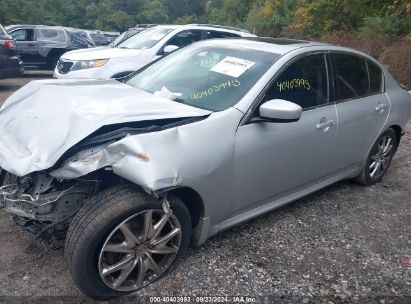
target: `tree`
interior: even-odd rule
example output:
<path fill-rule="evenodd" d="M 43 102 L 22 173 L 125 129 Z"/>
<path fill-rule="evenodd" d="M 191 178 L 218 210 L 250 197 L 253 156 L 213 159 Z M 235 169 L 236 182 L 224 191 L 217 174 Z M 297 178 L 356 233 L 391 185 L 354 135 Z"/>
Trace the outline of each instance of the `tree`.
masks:
<path fill-rule="evenodd" d="M 256 33 L 260 35 L 269 36 L 278 36 L 282 34 L 287 25 L 291 23 L 292 19 L 292 13 L 296 5 L 296 1 L 292 0 L 261 0 L 259 1 L 255 1 L 247 17 L 246 23 L 246 27 Z"/>
<path fill-rule="evenodd" d="M 148 23 L 155 23 L 153 24 L 162 23 L 167 23 L 169 18 L 168 15 L 167 11 L 165 7 L 160 0 L 152 0 L 148 2 L 147 2 L 145 6 L 144 7 L 142 15 L 141 15 L 143 22 Z"/>
<path fill-rule="evenodd" d="M 176 19 L 183 17 L 192 16 L 196 16 L 197 19 L 205 14 L 206 5 L 208 1 L 204 0 L 161 0 L 166 9 L 170 20 L 170 22 L 175 22 Z"/>
<path fill-rule="evenodd" d="M 252 6 L 253 1 L 243 0 L 217 0 L 215 1 L 210 1 L 210 2 L 206 10 L 209 24 L 210 23 L 225 25 L 238 26 L 244 26 L 248 14 Z"/>

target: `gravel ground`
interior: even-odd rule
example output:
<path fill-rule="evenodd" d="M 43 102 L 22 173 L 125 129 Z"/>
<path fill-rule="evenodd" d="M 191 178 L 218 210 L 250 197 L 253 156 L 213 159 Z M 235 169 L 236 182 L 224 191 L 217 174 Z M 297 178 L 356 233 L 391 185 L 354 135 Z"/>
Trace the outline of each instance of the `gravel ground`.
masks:
<path fill-rule="evenodd" d="M 175 272 L 141 292 L 120 301 L 137 303 L 149 302 L 149 296 L 191 296 L 191 301 L 195 302 L 195 296 L 252 296 L 256 302 L 271 303 L 341 303 L 345 302 L 372 303 L 411 303 L 411 156 L 411 127 L 409 126 L 384 182 L 371 187 L 363 187 L 348 181 L 341 182 L 291 204 L 218 235 L 199 248 L 191 249 L 186 258 Z M 62 250 L 46 251 L 38 247 L 30 235 L 14 224 L 4 212 L 0 212 L 0 303 L 21 302 L 91 302 L 80 294 L 67 273 Z M 30 80 L 51 76 L 47 74 L 31 74 L 20 80 L 0 80 L 0 103 L 13 91 Z"/>

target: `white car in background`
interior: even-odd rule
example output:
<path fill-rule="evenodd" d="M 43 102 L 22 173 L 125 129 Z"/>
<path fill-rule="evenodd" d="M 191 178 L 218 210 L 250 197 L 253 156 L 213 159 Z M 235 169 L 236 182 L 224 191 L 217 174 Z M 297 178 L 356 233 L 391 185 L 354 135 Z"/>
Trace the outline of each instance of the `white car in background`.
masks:
<path fill-rule="evenodd" d="M 158 25 L 133 36 L 123 42 L 115 47 L 109 47 L 79 50 L 68 52 L 62 55 L 55 69 L 54 77 L 61 79 L 79 78 L 92 79 L 99 79 L 118 78 L 123 77 L 145 66 L 151 62 L 180 48 L 197 41 L 216 38 L 241 37 L 256 37 L 245 30 L 236 28 L 211 25 Z"/>

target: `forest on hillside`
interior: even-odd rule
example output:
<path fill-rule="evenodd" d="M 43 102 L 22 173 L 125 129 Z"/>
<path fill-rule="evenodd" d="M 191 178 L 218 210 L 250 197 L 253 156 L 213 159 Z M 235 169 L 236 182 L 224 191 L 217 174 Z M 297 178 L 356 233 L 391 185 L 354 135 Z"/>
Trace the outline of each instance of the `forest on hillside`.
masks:
<path fill-rule="evenodd" d="M 407 0 L 0 0 L 0 21 L 3 25 L 29 23 L 34 24 L 60 25 L 91 29 L 122 31 L 139 23 L 171 23 L 175 24 L 198 23 L 208 23 L 241 27 L 259 35 L 268 36 L 328 41 L 361 49 L 391 66 L 399 80 L 410 85 L 409 76 L 411 72 L 411 2 Z"/>

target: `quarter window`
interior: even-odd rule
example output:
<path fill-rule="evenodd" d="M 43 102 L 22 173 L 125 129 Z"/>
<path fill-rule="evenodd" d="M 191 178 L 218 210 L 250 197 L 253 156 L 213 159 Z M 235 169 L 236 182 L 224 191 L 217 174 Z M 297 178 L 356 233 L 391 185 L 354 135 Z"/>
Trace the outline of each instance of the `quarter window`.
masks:
<path fill-rule="evenodd" d="M 369 81 L 366 60 L 360 57 L 344 54 L 331 54 L 331 59 L 333 68 L 335 88 L 335 97 L 336 101 L 356 98 L 368 95 L 369 93 Z"/>
<path fill-rule="evenodd" d="M 328 102 L 328 91 L 327 70 L 325 58 L 324 54 L 316 54 L 307 56 L 296 61 L 286 68 L 268 90 L 263 101 L 278 99 L 286 100 L 300 105 L 303 109 L 307 109 L 323 105 Z"/>
<path fill-rule="evenodd" d="M 370 61 L 367 61 L 370 83 L 370 94 L 375 94 L 382 93 L 383 89 L 382 72 L 380 68 L 377 65 Z"/>

